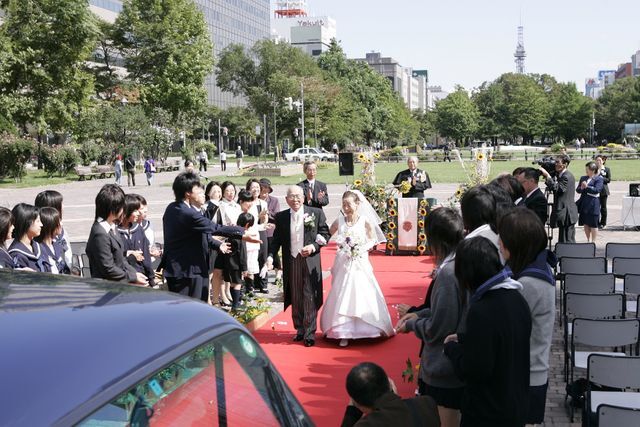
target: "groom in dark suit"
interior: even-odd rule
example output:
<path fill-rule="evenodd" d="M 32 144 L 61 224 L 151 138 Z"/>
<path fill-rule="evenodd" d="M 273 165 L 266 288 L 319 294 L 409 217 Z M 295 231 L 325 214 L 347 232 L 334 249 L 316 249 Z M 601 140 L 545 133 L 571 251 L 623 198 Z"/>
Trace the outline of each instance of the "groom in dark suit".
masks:
<path fill-rule="evenodd" d="M 316 180 L 317 166 L 314 161 L 306 161 L 303 166 L 303 170 L 307 178 L 298 184 L 303 189 L 304 201 L 304 205 L 322 209 L 322 207 L 328 205 L 329 201 L 326 184 Z"/>
<path fill-rule="evenodd" d="M 317 313 L 323 302 L 322 272 L 320 256 L 320 248 L 330 237 L 328 226 L 322 209 L 307 206 L 303 204 L 304 197 L 303 190 L 300 186 L 290 186 L 287 191 L 286 201 L 290 208 L 275 214 L 275 228 L 272 243 L 269 247 L 268 267 L 271 268 L 274 255 L 282 248 L 283 279 L 284 287 L 284 310 L 291 304 L 293 324 L 297 332 L 294 341 L 304 341 L 304 345 L 308 347 L 315 345 L 315 334 L 317 327 Z"/>
<path fill-rule="evenodd" d="M 407 159 L 408 169 L 400 172 L 396 176 L 393 182 L 394 185 L 399 186 L 403 181 L 407 181 L 410 183 L 411 187 L 408 193 L 404 193 L 402 197 L 411 198 L 417 198 L 421 199 L 424 198 L 424 191 L 432 187 L 429 176 L 425 171 L 417 168 L 418 162 L 417 157 L 413 156 Z"/>

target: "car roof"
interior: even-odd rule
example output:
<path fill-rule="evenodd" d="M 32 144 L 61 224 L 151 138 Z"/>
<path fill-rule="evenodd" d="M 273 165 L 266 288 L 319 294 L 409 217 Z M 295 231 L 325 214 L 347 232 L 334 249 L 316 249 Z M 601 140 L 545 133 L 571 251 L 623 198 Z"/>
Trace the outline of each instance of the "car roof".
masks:
<path fill-rule="evenodd" d="M 185 344 L 204 339 L 215 330 L 215 335 L 243 327 L 227 314 L 204 303 L 176 294 L 114 282 L 70 276 L 0 270 L 0 392 L 3 409 L 0 413 L 0 425 L 51 425 L 91 398 L 138 373 L 145 372 L 151 365 L 176 351 L 184 351 Z"/>

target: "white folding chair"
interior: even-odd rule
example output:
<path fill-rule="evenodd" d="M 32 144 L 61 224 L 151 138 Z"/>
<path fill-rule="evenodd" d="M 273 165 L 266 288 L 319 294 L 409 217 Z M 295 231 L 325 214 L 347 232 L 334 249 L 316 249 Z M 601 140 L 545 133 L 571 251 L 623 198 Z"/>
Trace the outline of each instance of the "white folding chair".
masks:
<path fill-rule="evenodd" d="M 640 258 L 636 258 L 614 257 L 612 265 L 612 272 L 616 278 L 622 278 L 628 274 L 640 274 Z"/>
<path fill-rule="evenodd" d="M 640 387 L 640 357 L 619 357 L 596 354 L 589 355 L 587 375 L 588 383 L 585 404 L 585 409 L 587 425 L 595 412 L 600 410 L 603 405 L 608 405 L 627 408 L 640 409 L 640 392 L 636 392 Z M 600 391 L 592 390 L 592 384 L 619 389 L 615 391 Z M 619 426 L 636 425 L 640 424 L 616 424 Z M 608 415 L 613 416 L 613 410 Z"/>
<path fill-rule="evenodd" d="M 640 243 L 622 243 L 610 242 L 606 244 L 605 251 L 605 257 L 608 259 L 612 259 L 617 257 L 630 258 L 640 258 Z"/>
<path fill-rule="evenodd" d="M 638 318 L 638 299 L 640 299 L 640 275 L 636 274 L 628 274 L 624 276 L 624 292 L 626 304 L 626 311 L 631 313 L 635 313 Z"/>
<path fill-rule="evenodd" d="M 598 427 L 611 427 L 634 426 L 640 426 L 640 409 L 631 408 L 602 404 L 597 407 L 598 418 Z"/>
<path fill-rule="evenodd" d="M 564 330 L 564 367 L 565 381 L 568 381 L 568 370 L 570 362 L 570 354 L 568 344 L 573 333 L 573 320 L 578 318 L 589 319 L 605 319 L 622 318 L 624 314 L 624 296 L 620 294 L 591 294 L 567 293 L 566 295 Z"/>

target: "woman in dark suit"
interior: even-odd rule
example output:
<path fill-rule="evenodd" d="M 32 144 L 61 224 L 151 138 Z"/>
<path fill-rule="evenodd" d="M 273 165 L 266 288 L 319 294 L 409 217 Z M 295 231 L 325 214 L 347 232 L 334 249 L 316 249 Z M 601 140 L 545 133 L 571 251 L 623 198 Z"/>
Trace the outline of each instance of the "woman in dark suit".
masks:
<path fill-rule="evenodd" d="M 595 242 L 598 228 L 600 212 L 600 200 L 599 202 L 600 193 L 603 191 L 604 181 L 603 177 L 598 174 L 598 167 L 595 162 L 588 162 L 586 165 L 586 176 L 581 177 L 576 190 L 581 195 L 577 203 L 579 214 L 579 225 L 583 225 L 587 241 Z"/>
<path fill-rule="evenodd" d="M 607 219 L 607 203 L 608 197 L 610 193 L 608 185 L 611 180 L 611 172 L 609 167 L 605 166 L 608 157 L 601 155 L 597 155 L 595 158 L 596 165 L 598 166 L 598 174 L 603 177 L 604 182 L 604 186 L 599 198 L 600 204 L 600 214 L 599 229 L 603 229 L 606 227 Z"/>

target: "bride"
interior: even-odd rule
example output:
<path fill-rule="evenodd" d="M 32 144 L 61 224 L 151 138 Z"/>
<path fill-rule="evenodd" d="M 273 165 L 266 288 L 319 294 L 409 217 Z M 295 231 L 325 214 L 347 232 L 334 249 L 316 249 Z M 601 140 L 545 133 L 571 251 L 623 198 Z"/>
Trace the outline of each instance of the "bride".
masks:
<path fill-rule="evenodd" d="M 340 339 L 340 346 L 348 346 L 348 339 L 371 338 L 395 335 L 384 297 L 381 291 L 368 258 L 368 251 L 384 238 L 376 222 L 360 212 L 370 209 L 375 213 L 361 192 L 347 191 L 342 196 L 342 208 L 344 215 L 335 220 L 330 229 L 332 235 L 337 233 L 336 241 L 339 247 L 332 269 L 332 286 L 324 306 L 320 322 L 323 333 L 327 338 Z"/>

